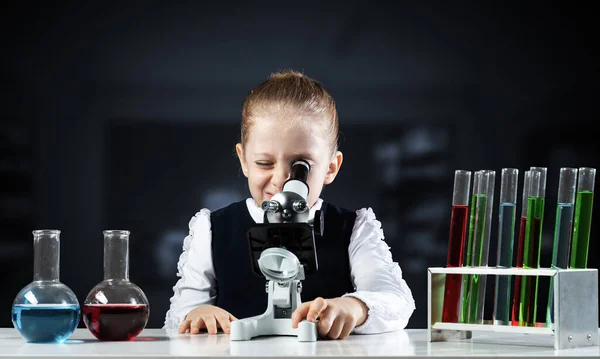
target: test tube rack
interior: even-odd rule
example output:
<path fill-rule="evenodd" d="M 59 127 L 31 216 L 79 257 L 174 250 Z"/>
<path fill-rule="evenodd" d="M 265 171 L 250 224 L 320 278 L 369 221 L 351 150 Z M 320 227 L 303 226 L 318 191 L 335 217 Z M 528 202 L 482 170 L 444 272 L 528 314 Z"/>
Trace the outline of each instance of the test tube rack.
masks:
<path fill-rule="evenodd" d="M 472 332 L 491 332 L 512 334 L 505 337 L 510 340 L 501 342 L 505 344 L 520 344 L 514 340 L 509 339 L 522 335 L 537 335 L 553 337 L 553 348 L 559 350 L 571 348 L 595 346 L 599 346 L 598 309 L 598 269 L 548 269 L 544 268 L 536 269 L 481 267 L 459 267 L 455 268 L 431 267 L 428 271 L 428 342 L 435 342 L 453 340 L 466 340 L 474 338 Z M 445 280 L 447 274 L 502 276 L 500 275 L 516 276 L 553 277 L 554 322 L 552 327 L 514 326 L 489 323 L 479 324 L 453 323 L 441 322 Z"/>

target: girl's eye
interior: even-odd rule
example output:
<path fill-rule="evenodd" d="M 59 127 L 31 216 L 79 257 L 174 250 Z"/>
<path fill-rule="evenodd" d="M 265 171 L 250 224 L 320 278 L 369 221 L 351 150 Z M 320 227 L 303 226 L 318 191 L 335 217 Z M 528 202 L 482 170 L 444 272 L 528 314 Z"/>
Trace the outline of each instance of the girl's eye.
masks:
<path fill-rule="evenodd" d="M 267 167 L 272 166 L 272 163 L 270 162 L 260 161 L 254 162 L 257 163 L 255 164 L 261 167 Z"/>

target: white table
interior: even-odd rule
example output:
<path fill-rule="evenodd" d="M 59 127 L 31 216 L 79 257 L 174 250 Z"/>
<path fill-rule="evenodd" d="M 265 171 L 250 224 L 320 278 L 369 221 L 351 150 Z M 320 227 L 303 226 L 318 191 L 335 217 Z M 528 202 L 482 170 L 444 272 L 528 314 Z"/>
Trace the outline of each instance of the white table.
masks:
<path fill-rule="evenodd" d="M 48 357 L 99 358 L 119 357 L 136 358 L 157 358 L 168 357 L 175 358 L 195 356 L 219 358 L 229 356 L 256 357 L 273 357 L 304 356 L 308 357 L 375 356 L 400 357 L 423 356 L 440 357 L 463 356 L 484 356 L 503 357 L 526 356 L 540 357 L 573 356 L 581 357 L 586 356 L 600 357 L 600 350 L 598 346 L 557 351 L 552 348 L 552 338 L 527 335 L 508 336 L 504 333 L 487 333 L 474 336 L 471 340 L 445 342 L 428 342 L 426 329 L 409 330 L 375 335 L 353 335 L 344 340 L 321 340 L 311 343 L 301 343 L 294 337 L 266 337 L 240 342 L 229 340 L 229 335 L 223 334 L 180 335 L 159 329 L 146 329 L 135 340 L 128 342 L 99 342 L 84 328 L 78 329 L 65 344 L 34 344 L 26 343 L 13 328 L 0 328 L 0 357 L 26 357 L 31 358 Z"/>

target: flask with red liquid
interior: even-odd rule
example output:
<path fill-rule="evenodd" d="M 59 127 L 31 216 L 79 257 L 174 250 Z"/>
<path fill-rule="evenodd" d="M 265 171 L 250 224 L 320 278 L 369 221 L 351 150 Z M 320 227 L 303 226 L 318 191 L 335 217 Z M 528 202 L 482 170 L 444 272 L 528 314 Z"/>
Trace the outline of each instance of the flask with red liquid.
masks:
<path fill-rule="evenodd" d="M 104 235 L 104 280 L 95 286 L 89 293 L 82 307 L 83 321 L 90 332 L 98 339 L 104 341 L 126 341 L 135 338 L 146 326 L 149 316 L 149 303 L 145 294 L 139 287 L 129 280 L 129 238 L 130 232 L 125 230 L 105 230 Z"/>

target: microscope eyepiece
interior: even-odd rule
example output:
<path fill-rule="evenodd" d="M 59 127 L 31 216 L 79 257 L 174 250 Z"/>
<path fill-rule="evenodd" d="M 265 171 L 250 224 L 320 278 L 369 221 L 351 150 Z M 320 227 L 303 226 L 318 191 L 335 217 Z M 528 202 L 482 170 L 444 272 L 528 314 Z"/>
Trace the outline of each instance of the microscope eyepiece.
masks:
<path fill-rule="evenodd" d="M 307 222 L 309 214 L 307 200 L 309 188 L 306 182 L 311 165 L 305 160 L 296 160 L 292 164 L 289 178 L 284 182 L 282 191 L 276 194 L 268 201 L 264 201 L 261 206 L 265 215 L 265 223 L 290 223 Z"/>
<path fill-rule="evenodd" d="M 290 180 L 299 180 L 303 182 L 306 182 L 310 169 L 310 165 L 307 161 L 303 160 L 297 160 L 292 164 L 290 176 Z"/>

